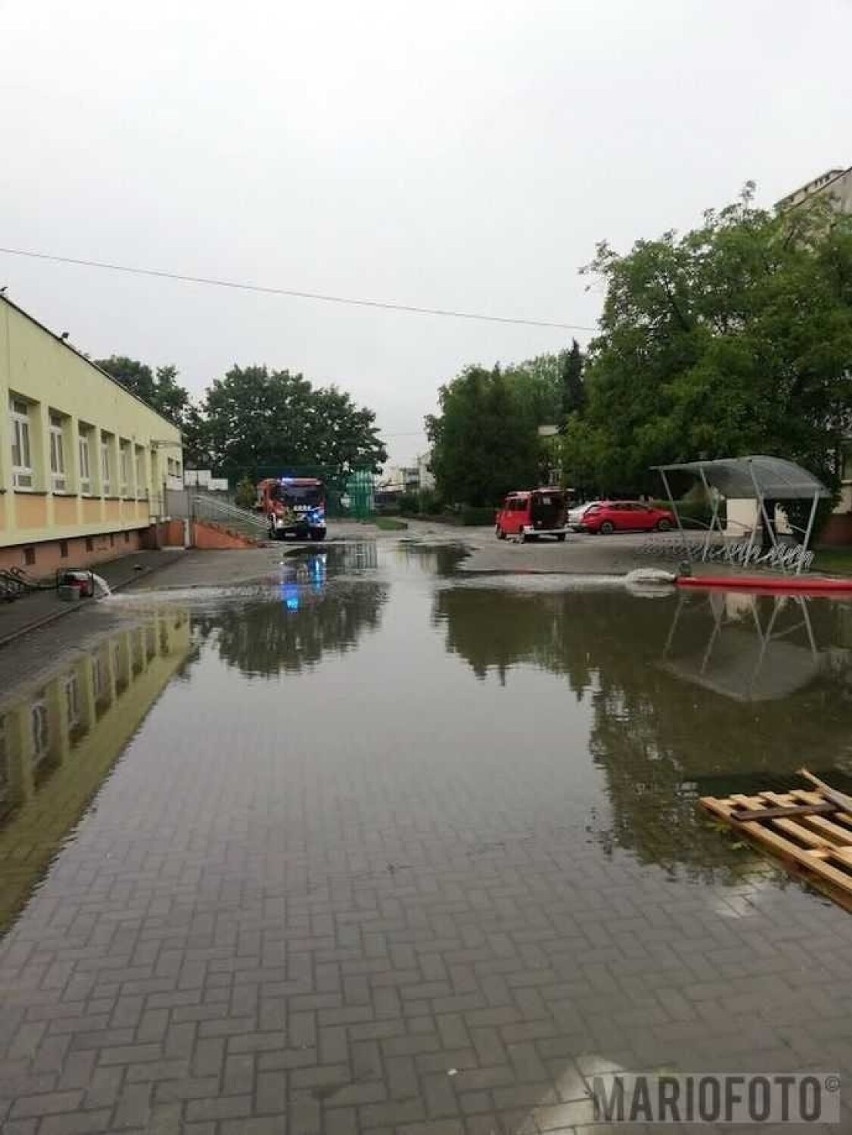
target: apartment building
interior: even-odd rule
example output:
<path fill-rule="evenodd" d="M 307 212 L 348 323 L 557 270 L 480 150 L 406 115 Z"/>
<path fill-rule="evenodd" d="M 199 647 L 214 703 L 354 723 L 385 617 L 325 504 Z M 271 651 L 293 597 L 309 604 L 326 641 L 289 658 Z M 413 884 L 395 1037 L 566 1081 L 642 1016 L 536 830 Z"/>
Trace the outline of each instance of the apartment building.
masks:
<path fill-rule="evenodd" d="M 776 208 L 783 213 L 817 196 L 824 196 L 830 198 L 834 206 L 839 212 L 848 213 L 852 212 L 852 167 L 846 168 L 839 167 L 828 170 L 790 193 L 776 203 Z"/>
<path fill-rule="evenodd" d="M 0 295 L 0 568 L 24 567 L 38 576 L 62 566 L 85 566 L 137 549 L 152 521 L 163 514 L 165 486 L 181 477 L 183 462 L 179 430 L 66 342 L 66 336 L 55 334 L 7 298 Z"/>

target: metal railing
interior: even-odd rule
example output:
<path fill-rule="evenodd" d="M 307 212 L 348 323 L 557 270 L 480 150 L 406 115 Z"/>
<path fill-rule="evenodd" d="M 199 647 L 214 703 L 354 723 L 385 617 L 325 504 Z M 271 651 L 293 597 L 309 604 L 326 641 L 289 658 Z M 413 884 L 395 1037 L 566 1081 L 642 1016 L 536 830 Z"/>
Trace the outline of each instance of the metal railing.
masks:
<path fill-rule="evenodd" d="M 189 507 L 190 519 L 205 520 L 225 527 L 256 539 L 262 539 L 268 536 L 267 522 L 261 514 L 238 506 L 229 501 L 210 494 L 191 494 L 189 498 Z"/>

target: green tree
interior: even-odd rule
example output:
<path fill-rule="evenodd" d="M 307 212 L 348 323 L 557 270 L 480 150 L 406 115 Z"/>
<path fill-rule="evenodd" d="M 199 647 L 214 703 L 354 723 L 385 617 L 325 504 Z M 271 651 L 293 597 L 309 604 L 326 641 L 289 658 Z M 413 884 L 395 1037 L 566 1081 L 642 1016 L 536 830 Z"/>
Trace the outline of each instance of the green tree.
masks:
<path fill-rule="evenodd" d="M 571 414 L 582 412 L 585 406 L 586 397 L 583 376 L 584 360 L 577 340 L 573 339 L 571 349 L 560 354 L 561 417 L 564 424 Z"/>
<path fill-rule="evenodd" d="M 95 360 L 95 364 L 119 382 L 134 395 L 153 406 L 155 397 L 155 386 L 153 373 L 150 367 L 137 360 L 124 356 L 113 355 L 106 359 Z"/>
<path fill-rule="evenodd" d="M 237 505 L 243 508 L 252 508 L 257 500 L 257 489 L 254 481 L 250 477 L 245 477 L 240 480 L 236 486 L 234 500 Z"/>
<path fill-rule="evenodd" d="M 377 471 L 386 459 L 386 450 L 378 435 L 374 411 L 356 406 L 350 395 L 333 386 L 316 388 L 300 374 L 271 370 L 265 366 L 233 367 L 224 377 L 213 382 L 202 403 L 199 442 L 209 454 L 214 467 L 227 474 L 244 473 L 254 477 L 266 469 L 321 467 L 330 481 L 342 481 L 355 467 Z"/>
<path fill-rule="evenodd" d="M 838 480 L 837 454 L 852 422 L 852 217 L 833 215 L 825 204 L 783 215 L 755 209 L 750 185 L 739 201 L 720 212 L 707 212 L 702 226 L 681 236 L 669 231 L 656 241 L 638 241 L 629 254 L 620 257 L 604 242 L 587 270 L 603 279 L 607 292 L 598 336 L 590 345 L 585 411 L 569 416 L 563 448 L 565 465 L 575 480 L 591 481 L 605 491 L 652 488 L 654 463 L 764 451 L 798 461 L 835 487 Z"/>
<path fill-rule="evenodd" d="M 504 366 L 503 371 L 518 400 L 525 408 L 525 413 L 532 418 L 537 426 L 558 424 L 562 416 L 561 410 L 560 375 L 564 352 L 558 354 L 546 353 L 517 364 Z"/>
<path fill-rule="evenodd" d="M 109 374 L 131 392 L 181 429 L 185 426 L 190 412 L 191 402 L 187 390 L 177 381 L 179 372 L 174 365 L 159 366 L 154 373 L 148 365 L 129 357 L 112 355 L 108 359 L 96 360 L 96 365 Z"/>
<path fill-rule="evenodd" d="M 426 417 L 426 431 L 432 447 L 431 465 L 440 497 L 447 501 L 479 506 L 493 505 L 509 490 L 533 486 L 538 482 L 540 451 L 537 416 L 532 401 L 524 397 L 522 386 L 498 367 L 491 370 L 472 365 L 450 383 L 441 387 L 439 392 L 440 414 Z"/>

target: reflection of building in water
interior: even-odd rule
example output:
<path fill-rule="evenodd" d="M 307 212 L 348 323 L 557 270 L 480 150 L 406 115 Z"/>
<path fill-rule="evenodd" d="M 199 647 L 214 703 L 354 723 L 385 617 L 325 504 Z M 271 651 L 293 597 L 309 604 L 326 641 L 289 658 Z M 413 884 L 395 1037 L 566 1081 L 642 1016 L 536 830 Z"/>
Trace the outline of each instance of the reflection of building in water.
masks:
<path fill-rule="evenodd" d="M 23 695 L 0 703 L 0 930 L 18 908 L 72 826 L 172 675 L 186 658 L 190 644 L 189 619 L 187 613 L 172 609 L 146 624 L 115 635 Z"/>

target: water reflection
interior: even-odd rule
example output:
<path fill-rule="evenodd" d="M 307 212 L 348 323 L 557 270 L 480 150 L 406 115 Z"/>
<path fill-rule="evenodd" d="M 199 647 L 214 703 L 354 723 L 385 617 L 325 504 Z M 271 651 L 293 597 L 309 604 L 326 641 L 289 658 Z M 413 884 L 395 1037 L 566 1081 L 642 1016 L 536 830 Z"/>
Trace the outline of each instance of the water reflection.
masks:
<path fill-rule="evenodd" d="M 619 592 L 540 594 L 457 587 L 437 592 L 432 619 L 445 629 L 447 649 L 462 656 L 482 681 L 492 674 L 511 691 L 511 670 L 526 663 L 564 676 L 568 687 L 592 712 L 588 749 L 604 776 L 608 806 L 594 813 L 590 827 L 604 847 L 629 849 L 643 861 L 686 868 L 689 874 L 711 874 L 718 866 L 736 870 L 745 862 L 696 812 L 697 795 L 786 785 L 803 762 L 815 769 L 852 772 L 852 607 L 827 600 L 782 600 L 769 596 L 714 596 L 712 603 L 697 595 L 646 603 Z"/>
<path fill-rule="evenodd" d="M 188 656 L 190 644 L 188 613 L 173 608 L 104 640 L 98 647 L 31 688 L 0 705 L 0 929 L 1 933 L 86 807 L 94 793 L 162 690 Z"/>
<path fill-rule="evenodd" d="M 421 571 L 430 575 L 447 576 L 452 575 L 460 563 L 469 553 L 462 544 L 435 544 L 421 543 L 415 540 L 402 540 L 395 546 L 397 564 L 416 566 Z"/>
<path fill-rule="evenodd" d="M 200 638 L 214 644 L 221 660 L 248 675 L 268 677 L 298 672 L 316 665 L 328 652 L 342 654 L 353 648 L 364 633 L 379 627 L 381 611 L 389 593 L 386 585 L 359 573 L 375 567 L 375 545 L 347 545 L 319 553 L 289 555 L 284 559 L 274 599 L 229 605 L 211 614 L 199 613 L 193 624 Z"/>

